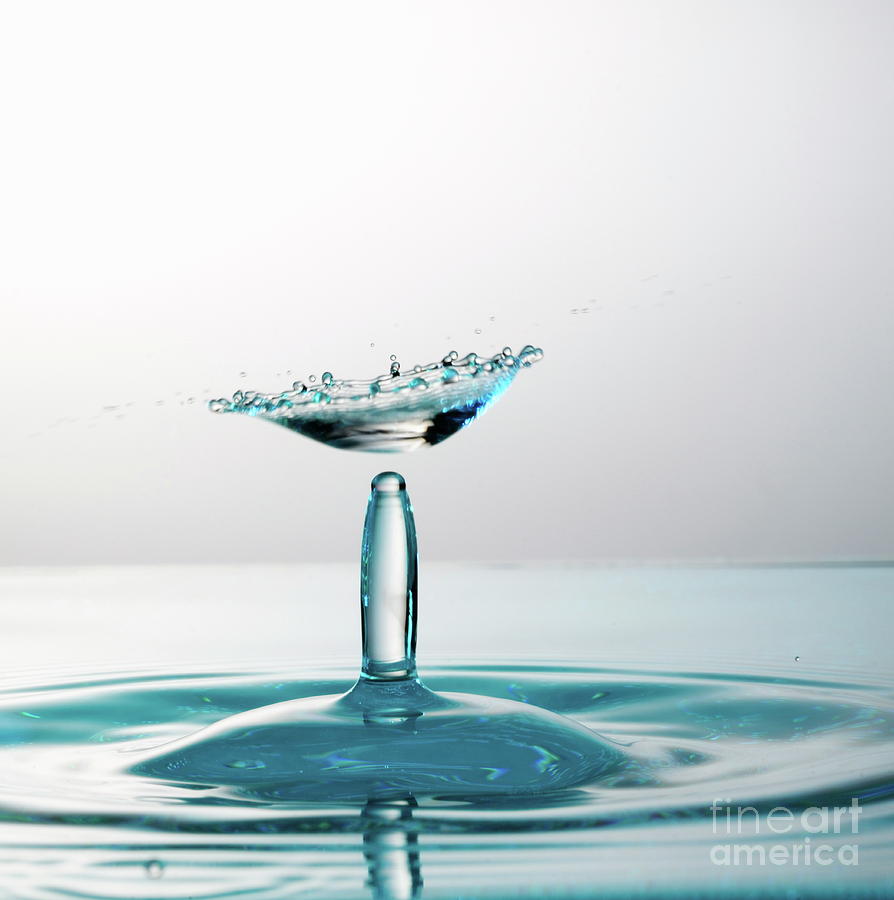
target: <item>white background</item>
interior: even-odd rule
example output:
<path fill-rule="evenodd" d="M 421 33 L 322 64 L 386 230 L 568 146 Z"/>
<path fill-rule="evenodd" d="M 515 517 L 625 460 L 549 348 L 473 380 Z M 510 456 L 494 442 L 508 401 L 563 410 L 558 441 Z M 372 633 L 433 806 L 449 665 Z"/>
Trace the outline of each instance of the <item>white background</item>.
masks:
<path fill-rule="evenodd" d="M 464 559 L 862 559 L 894 556 L 894 365 L 892 361 L 894 6 L 888 2 L 533 2 L 365 3 L 7 2 L 0 5 L 0 370 L 4 412 L 0 446 L 0 562 L 7 564 L 354 559 L 369 476 L 397 467 L 410 481 L 424 557 Z M 406 365 L 438 359 L 446 350 L 486 352 L 531 341 L 547 354 L 480 422 L 445 444 L 404 458 L 336 452 L 259 421 L 209 415 L 203 402 L 238 388 L 277 390 L 312 372 L 365 378 L 386 370 L 390 352 Z"/>

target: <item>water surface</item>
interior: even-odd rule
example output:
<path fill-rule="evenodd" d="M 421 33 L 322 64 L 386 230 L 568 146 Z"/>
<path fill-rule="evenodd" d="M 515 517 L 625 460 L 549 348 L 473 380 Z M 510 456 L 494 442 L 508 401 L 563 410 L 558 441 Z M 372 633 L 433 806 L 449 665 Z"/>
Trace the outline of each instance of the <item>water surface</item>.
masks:
<path fill-rule="evenodd" d="M 540 706 L 571 718 L 626 747 L 627 764 L 576 789 L 524 798 L 427 796 L 399 801 L 330 803 L 228 796 L 123 774 L 120 760 L 238 712 L 275 702 L 347 690 L 355 678 L 353 572 L 295 567 L 151 571 L 102 570 L 9 573 L 1 579 L 9 603 L 3 624 L 15 641 L 0 700 L 0 897 L 443 897 L 476 896 L 883 897 L 892 894 L 890 850 L 894 827 L 894 684 L 881 625 L 894 585 L 891 569 L 621 570 L 433 567 L 426 578 L 423 678 L 433 690 L 488 695 Z M 810 834 L 799 825 L 784 840 L 859 845 L 859 865 L 718 866 L 711 860 L 712 847 L 731 841 L 712 818 L 711 804 L 751 805 L 762 815 L 783 805 L 797 817 L 810 807 L 847 806 L 856 797 L 862 808 L 858 834 Z M 463 653 L 450 651 L 464 635 L 449 623 L 481 606 L 473 581 L 490 601 Z M 347 640 L 312 639 L 339 620 L 344 603 Z M 777 836 L 746 834 L 748 844 L 779 843 Z M 481 654 L 501 634 L 503 654 Z M 549 588 L 550 604 L 536 604 Z"/>

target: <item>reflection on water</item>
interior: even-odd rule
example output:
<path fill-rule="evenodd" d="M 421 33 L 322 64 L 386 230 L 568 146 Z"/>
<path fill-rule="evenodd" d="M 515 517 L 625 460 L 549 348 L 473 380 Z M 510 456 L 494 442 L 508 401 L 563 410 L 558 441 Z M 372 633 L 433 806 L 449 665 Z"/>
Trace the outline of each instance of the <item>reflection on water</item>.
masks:
<path fill-rule="evenodd" d="M 409 900 L 419 896 L 423 885 L 418 844 L 418 835 L 413 826 L 413 810 L 417 803 L 412 797 L 404 801 L 387 802 L 370 801 L 363 810 L 364 855 L 367 861 L 369 870 L 368 884 L 375 900 Z"/>

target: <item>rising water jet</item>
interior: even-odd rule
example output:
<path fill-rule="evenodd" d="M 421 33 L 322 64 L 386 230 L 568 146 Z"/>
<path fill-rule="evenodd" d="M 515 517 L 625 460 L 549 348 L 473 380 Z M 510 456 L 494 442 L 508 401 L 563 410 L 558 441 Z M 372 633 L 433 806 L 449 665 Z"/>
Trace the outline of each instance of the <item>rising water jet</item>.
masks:
<path fill-rule="evenodd" d="M 373 478 L 364 525 L 361 560 L 361 608 L 362 664 L 358 680 L 346 694 L 291 700 L 236 714 L 199 731 L 149 752 L 130 770 L 136 774 L 179 784 L 199 785 L 257 799 L 288 801 L 365 801 L 427 796 L 531 795 L 568 789 L 591 781 L 621 765 L 625 758 L 620 746 L 567 718 L 525 703 L 471 694 L 433 692 L 424 685 L 416 671 L 415 645 L 419 615 L 416 538 L 413 511 L 402 475 L 385 471 Z"/>

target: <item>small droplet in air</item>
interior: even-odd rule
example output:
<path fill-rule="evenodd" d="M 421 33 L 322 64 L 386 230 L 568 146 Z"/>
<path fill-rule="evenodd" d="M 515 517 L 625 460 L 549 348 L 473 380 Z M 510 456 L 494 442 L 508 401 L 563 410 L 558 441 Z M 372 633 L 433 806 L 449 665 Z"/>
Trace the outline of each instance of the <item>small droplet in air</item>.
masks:
<path fill-rule="evenodd" d="M 245 378 L 247 377 L 247 372 L 245 371 L 240 371 L 240 377 Z"/>
<path fill-rule="evenodd" d="M 374 349 L 376 345 L 375 346 L 375 342 L 370 342 L 370 349 Z"/>
<path fill-rule="evenodd" d="M 187 399 L 187 403 L 191 405 L 192 403 L 193 405 L 195 401 L 195 397 L 188 397 Z"/>
<path fill-rule="evenodd" d="M 313 384 L 316 380 L 316 376 L 314 375 L 310 375 L 309 377 L 309 381 Z"/>
<path fill-rule="evenodd" d="M 479 328 L 474 329 L 474 333 L 480 335 L 482 332 L 483 331 Z"/>
<path fill-rule="evenodd" d="M 158 879 L 162 877 L 164 873 L 164 865 L 159 859 L 150 859 L 144 865 L 146 877 L 153 879 Z"/>
<path fill-rule="evenodd" d="M 224 412 L 229 405 L 228 401 L 223 398 L 209 400 L 208 407 L 212 412 L 219 413 Z"/>
<path fill-rule="evenodd" d="M 322 374 L 321 382 L 325 386 L 330 386 L 333 381 L 333 376 L 331 372 L 327 371 Z"/>
<path fill-rule="evenodd" d="M 795 661 L 798 662 L 800 661 L 800 656 L 796 655 L 794 658 Z"/>
<path fill-rule="evenodd" d="M 400 365 L 397 361 L 393 361 L 390 366 L 390 374 L 395 377 L 400 375 Z"/>
<path fill-rule="evenodd" d="M 391 354 L 389 358 L 390 358 L 391 361 L 396 361 L 397 358 L 395 354 Z"/>

